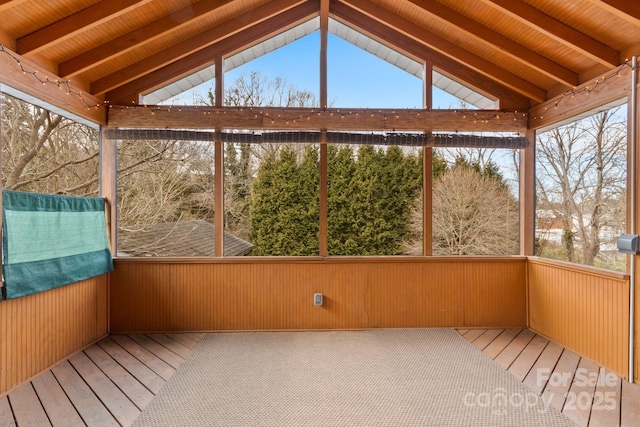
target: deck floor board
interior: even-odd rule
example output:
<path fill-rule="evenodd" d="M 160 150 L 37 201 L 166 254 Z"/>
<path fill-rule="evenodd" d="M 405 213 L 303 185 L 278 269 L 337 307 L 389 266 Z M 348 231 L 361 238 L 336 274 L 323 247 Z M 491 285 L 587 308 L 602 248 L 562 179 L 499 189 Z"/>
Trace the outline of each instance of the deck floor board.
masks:
<path fill-rule="evenodd" d="M 500 364 L 507 370 L 533 338 L 536 334 L 526 328 L 520 332 L 504 349 L 494 360 Z"/>
<path fill-rule="evenodd" d="M 141 410 L 147 406 L 155 395 L 151 392 L 132 375 L 106 353 L 99 345 L 94 345 L 85 350 L 85 354 L 109 377 L 118 388 L 124 392 L 137 408 Z"/>
<path fill-rule="evenodd" d="M 73 406 L 62 388 L 50 371 L 47 371 L 32 380 L 32 384 L 47 415 L 52 425 L 65 425 L 70 427 L 81 426 L 85 425 L 81 418 Z"/>
<path fill-rule="evenodd" d="M 504 331 L 500 329 L 490 329 L 485 332 L 472 342 L 473 345 L 480 350 L 482 350 L 488 346 L 492 342 Z"/>
<path fill-rule="evenodd" d="M 169 334 L 164 334 L 168 337 L 188 348 L 192 350 L 198 345 L 199 341 L 190 337 L 189 334 L 176 334 L 173 333 Z M 157 335 L 159 334 L 155 334 L 153 335 Z"/>
<path fill-rule="evenodd" d="M 621 404 L 620 400 L 621 396 L 622 379 L 612 373 L 608 372 L 603 368 L 600 368 L 598 382 L 594 396 L 594 399 L 589 422 L 589 427 L 603 427 L 619 425 L 621 418 Z"/>
<path fill-rule="evenodd" d="M 160 344 L 179 356 L 183 359 L 185 359 L 191 355 L 192 350 L 179 342 L 165 335 L 161 334 L 150 334 L 146 336 L 151 339 Z"/>
<path fill-rule="evenodd" d="M 152 393 L 157 394 L 165 383 L 165 380 L 158 375 L 143 363 L 110 339 L 104 339 L 97 344 L 126 370 L 132 375 Z"/>
<path fill-rule="evenodd" d="M 184 359 L 170 349 L 147 336 L 143 334 L 133 334 L 128 336 L 147 350 L 152 353 L 174 369 L 177 369 L 182 363 Z"/>
<path fill-rule="evenodd" d="M 52 426 L 44 409 L 40 404 L 37 394 L 30 383 L 23 385 L 13 392 L 9 397 L 11 405 L 16 422 L 19 426 Z"/>
<path fill-rule="evenodd" d="M 623 427 L 628 427 L 637 426 L 640 419 L 640 385 L 632 384 L 627 381 L 622 381 L 622 392 L 620 400 L 621 420 L 620 425 Z"/>
<path fill-rule="evenodd" d="M 534 364 L 542 353 L 549 342 L 547 339 L 535 334 L 533 339 L 529 342 L 518 357 L 513 362 L 509 368 L 509 372 L 516 377 L 519 381 L 523 382 Z"/>
<path fill-rule="evenodd" d="M 119 426 L 119 424 L 79 374 L 75 370 L 67 360 L 65 362 L 54 367 L 52 371 L 56 378 L 85 423 L 90 426 L 103 427 Z"/>
<path fill-rule="evenodd" d="M 523 381 L 525 384 L 539 395 L 541 395 L 545 388 L 551 375 L 555 368 L 563 352 L 563 347 L 553 342 L 549 342 L 544 349 L 542 353 L 536 361 Z"/>
<path fill-rule="evenodd" d="M 15 426 L 15 422 L 13 414 L 7 396 L 0 398 L 0 426 Z"/>
<path fill-rule="evenodd" d="M 563 408 L 562 412 L 574 421 L 579 427 L 588 427 L 591 411 L 593 405 L 597 379 L 599 374 L 599 367 L 594 363 L 584 358 L 581 358 Z"/>
<path fill-rule="evenodd" d="M 132 338 L 125 335 L 114 335 L 110 337 L 118 344 L 156 373 L 166 381 L 175 373 L 175 369 L 159 357 L 145 347 L 141 345 Z"/>
<path fill-rule="evenodd" d="M 488 356 L 495 359 L 511 342 L 521 331 L 521 329 L 507 329 L 502 332 L 494 341 L 485 347 L 482 351 Z"/>
<path fill-rule="evenodd" d="M 86 354 L 82 353 L 78 353 L 69 359 L 70 363 L 109 411 L 121 425 L 131 425 L 141 411 L 130 400 L 112 381 L 109 377 L 96 366 Z"/>

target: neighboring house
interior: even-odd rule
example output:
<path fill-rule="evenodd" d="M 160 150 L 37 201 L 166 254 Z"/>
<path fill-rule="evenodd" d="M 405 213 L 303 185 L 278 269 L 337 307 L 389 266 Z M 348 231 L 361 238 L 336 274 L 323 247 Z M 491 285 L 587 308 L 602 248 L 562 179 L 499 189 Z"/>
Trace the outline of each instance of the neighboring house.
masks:
<path fill-rule="evenodd" d="M 213 225 L 203 220 L 189 221 L 162 223 L 148 226 L 141 230 L 133 231 L 119 230 L 118 237 L 118 256 L 178 257 L 214 257 L 215 229 Z M 224 232 L 224 256 L 244 256 L 251 252 L 254 245 L 229 233 Z"/>
<path fill-rule="evenodd" d="M 562 244 L 562 239 L 564 232 L 564 228 L 562 220 L 556 216 L 551 210 L 542 210 L 537 212 L 536 227 L 535 234 L 537 238 L 545 240 L 558 245 Z M 618 237 L 625 232 L 625 230 L 610 226 L 603 226 L 600 230 L 599 235 L 601 243 L 600 248 L 601 251 L 617 251 L 616 241 Z M 574 217 L 572 221 L 572 231 L 577 232 L 578 219 Z M 587 225 L 591 218 L 589 215 L 585 215 L 583 221 Z M 579 236 L 576 236 L 576 240 L 579 240 Z"/>

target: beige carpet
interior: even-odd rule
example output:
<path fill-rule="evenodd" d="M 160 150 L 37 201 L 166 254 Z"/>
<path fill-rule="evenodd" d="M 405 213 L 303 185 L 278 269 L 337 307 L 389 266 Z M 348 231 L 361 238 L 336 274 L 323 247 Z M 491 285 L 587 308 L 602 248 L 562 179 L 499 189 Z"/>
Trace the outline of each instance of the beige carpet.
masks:
<path fill-rule="evenodd" d="M 135 426 L 438 426 L 575 426 L 570 420 L 548 405 L 496 363 L 480 352 L 452 329 L 399 329 L 344 332 L 296 332 L 209 334 L 134 423 Z"/>

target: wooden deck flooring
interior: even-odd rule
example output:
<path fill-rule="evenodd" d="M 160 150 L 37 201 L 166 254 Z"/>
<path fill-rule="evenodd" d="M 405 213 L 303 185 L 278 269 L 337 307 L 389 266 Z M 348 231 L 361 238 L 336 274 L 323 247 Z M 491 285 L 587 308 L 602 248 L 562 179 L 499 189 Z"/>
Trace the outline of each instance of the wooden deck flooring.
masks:
<path fill-rule="evenodd" d="M 131 334 L 110 336 L 41 374 L 0 399 L 0 426 L 130 426 L 206 334 Z M 485 354 L 492 358 L 509 372 L 581 426 L 636 426 L 640 421 L 640 386 L 633 385 L 574 353 L 526 329 L 459 330 L 460 334 Z"/>
<path fill-rule="evenodd" d="M 42 374 L 0 399 L 0 427 L 9 426 L 130 426 L 206 334 L 132 334 L 128 335 L 111 335 Z"/>
<path fill-rule="evenodd" d="M 532 390 L 570 418 L 579 426 L 599 427 L 604 426 L 619 426 L 628 427 L 640 425 L 640 386 L 632 384 L 588 360 L 526 329 L 514 329 L 500 330 L 496 329 L 482 330 L 458 330 L 466 339 L 484 353 L 493 359 Z"/>

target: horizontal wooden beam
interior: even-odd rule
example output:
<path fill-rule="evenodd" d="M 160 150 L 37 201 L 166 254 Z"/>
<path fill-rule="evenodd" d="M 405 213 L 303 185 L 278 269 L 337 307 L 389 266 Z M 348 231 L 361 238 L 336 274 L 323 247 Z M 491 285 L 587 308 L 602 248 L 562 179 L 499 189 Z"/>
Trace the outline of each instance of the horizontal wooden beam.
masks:
<path fill-rule="evenodd" d="M 133 8 L 139 7 L 152 0 L 105 0 L 88 7 L 63 19 L 20 38 L 16 42 L 18 54 L 29 55 L 37 53 L 49 46 L 59 43 L 83 31 L 97 26 L 105 22 L 129 11 Z"/>
<path fill-rule="evenodd" d="M 99 124 L 106 124 L 106 109 L 101 98 L 82 91 L 71 83 L 61 82 L 58 77 L 37 66 L 16 53 L 2 46 L 0 50 L 0 84 L 4 84 L 65 110 Z"/>
<path fill-rule="evenodd" d="M 197 71 L 205 67 L 213 65 L 216 57 L 230 55 L 298 25 L 317 15 L 318 1 L 309 1 L 301 4 L 259 23 L 252 27 L 250 31 L 242 31 L 225 38 L 215 43 L 157 70 L 138 78 L 107 93 L 106 98 L 113 104 L 121 104 L 138 103 L 140 94 L 147 93 Z"/>
<path fill-rule="evenodd" d="M 279 14 L 302 3 L 304 0 L 274 0 L 207 30 L 193 37 L 154 54 L 134 64 L 128 66 L 96 81 L 91 84 L 91 93 L 96 94 L 103 94 L 131 81 L 163 67 L 213 44 L 218 41 L 244 30 L 248 30 L 252 26 L 271 17 Z"/>
<path fill-rule="evenodd" d="M 620 52 L 559 21 L 545 14 L 538 9 L 528 4 L 521 0 L 481 0 L 482 2 L 501 11 L 517 21 L 529 26 L 545 34 L 560 43 L 573 49 L 605 66 L 610 67 L 620 65 Z"/>
<path fill-rule="evenodd" d="M 364 14 L 374 19 L 376 23 L 373 27 L 383 25 L 388 26 L 447 57 L 467 66 L 486 76 L 497 80 L 514 91 L 524 95 L 537 102 L 543 102 L 547 97 L 546 91 L 519 77 L 509 72 L 503 68 L 476 55 L 464 49 L 421 26 L 413 23 L 393 13 L 389 10 L 376 5 L 371 2 L 363 0 L 337 0 L 332 3 L 332 12 L 340 14 L 349 14 L 347 9 Z"/>
<path fill-rule="evenodd" d="M 631 90 L 631 65 L 622 65 L 615 70 L 604 74 L 592 80 L 536 106 L 529 110 L 528 128 L 538 129 L 566 121 L 576 116 L 602 106 L 627 97 Z"/>
<path fill-rule="evenodd" d="M 568 87 L 573 87 L 579 83 L 579 77 L 577 73 L 549 59 L 543 55 L 518 43 L 470 18 L 438 2 L 419 0 L 409 0 L 429 13 L 435 18 L 455 27 L 470 37 L 498 50 L 503 54 L 539 72 Z"/>
<path fill-rule="evenodd" d="M 230 2 L 232 0 L 217 0 L 213 1 L 201 1 L 186 7 L 176 12 L 120 36 L 90 50 L 78 55 L 59 64 L 59 75 L 65 78 L 74 76 L 88 69 L 97 67 L 112 58 L 123 54 L 152 41 L 169 32 L 174 31 L 187 25 L 198 19 L 208 15 Z"/>
<path fill-rule="evenodd" d="M 215 107 L 123 106 L 112 105 L 109 109 L 108 128 L 171 129 L 207 129 L 278 130 L 319 130 L 370 131 L 413 131 L 436 132 L 515 132 L 522 133 L 526 131 L 527 116 L 526 112 L 486 110 L 438 110 L 356 109 L 333 109 L 262 107 Z"/>

